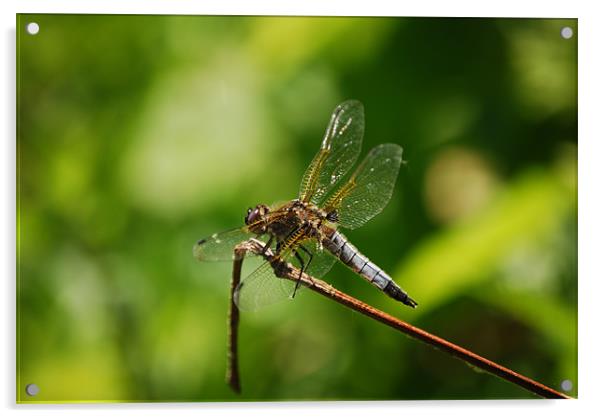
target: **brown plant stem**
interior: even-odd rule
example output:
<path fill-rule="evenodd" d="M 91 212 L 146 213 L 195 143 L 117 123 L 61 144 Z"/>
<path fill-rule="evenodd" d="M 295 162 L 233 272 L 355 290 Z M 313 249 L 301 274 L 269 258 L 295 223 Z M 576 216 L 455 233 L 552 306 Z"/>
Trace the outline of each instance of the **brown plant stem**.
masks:
<path fill-rule="evenodd" d="M 231 282 L 229 306 L 228 325 L 228 345 L 226 381 L 231 388 L 235 393 L 240 394 L 241 390 L 240 377 L 238 364 L 238 329 L 240 317 L 240 313 L 234 301 L 234 295 L 240 280 L 242 265 L 246 251 L 246 246 L 242 245 L 235 249 L 235 258 L 233 264 L 233 269 Z"/>
<path fill-rule="evenodd" d="M 480 369 L 495 375 L 502 379 L 522 387 L 532 393 L 544 398 L 557 399 L 572 399 L 570 396 L 555 390 L 468 350 L 392 316 L 340 291 L 323 281 L 304 274 L 301 277 L 302 284 L 309 289 L 403 333 L 411 337 L 450 354 Z M 261 241 L 252 239 L 237 246 L 235 250 L 231 291 L 229 324 L 230 328 L 227 380 L 229 385 L 235 392 L 240 393 L 240 382 L 238 364 L 237 343 L 239 312 L 234 302 L 234 292 L 240 280 L 241 269 L 244 256 L 248 252 L 263 256 L 271 265 L 279 278 L 295 281 L 299 279 L 299 270 L 291 265 L 276 258 L 271 250 L 262 253 L 264 245 Z"/>

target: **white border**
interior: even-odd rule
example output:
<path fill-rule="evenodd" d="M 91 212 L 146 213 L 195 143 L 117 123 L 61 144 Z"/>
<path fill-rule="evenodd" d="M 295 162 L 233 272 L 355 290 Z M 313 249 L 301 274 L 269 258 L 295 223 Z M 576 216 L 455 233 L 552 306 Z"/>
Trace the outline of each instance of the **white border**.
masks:
<path fill-rule="evenodd" d="M 577 2 L 556 0 L 540 1 L 508 0 L 496 3 L 477 1 L 422 1 L 418 2 L 379 0 L 362 1 L 344 0 L 330 0 L 326 1 L 314 0 L 297 1 L 265 0 L 246 1 L 244 0 L 214 1 L 166 0 L 126 0 L 122 1 L 108 0 L 20 0 L 18 10 L 24 13 L 98 13 L 153 14 L 220 14 L 247 15 L 251 14 L 272 15 L 293 15 L 378 16 L 382 15 L 403 16 L 448 16 L 479 17 L 491 16 L 506 17 L 514 16 L 521 17 L 575 17 L 579 8 Z"/>
<path fill-rule="evenodd" d="M 42 413 L 48 416 L 78 415 L 105 416 L 108 412 L 117 416 L 162 416 L 170 409 L 185 417 L 209 413 L 213 416 L 243 416 L 280 417 L 284 414 L 301 417 L 310 414 L 317 416 L 330 416 L 337 414 L 353 417 L 374 413 L 385 416 L 406 414 L 416 417 L 435 415 L 471 417 L 521 415 L 525 412 L 543 414 L 547 417 L 588 414 L 589 410 L 600 410 L 597 390 L 602 388 L 602 373 L 599 357 L 600 345 L 600 304 L 602 276 L 599 262 L 602 245 L 600 190 L 602 158 L 599 102 L 602 98 L 601 84 L 602 68 L 600 56 L 601 22 L 593 1 L 536 1 L 512 0 L 496 3 L 477 1 L 443 1 L 399 2 L 375 0 L 357 2 L 338 0 L 284 2 L 275 0 L 244 1 L 142 0 L 23 0 L 2 3 L 3 32 L 1 78 L 4 96 L 0 103 L 4 137 L 1 176 L 2 215 L 0 220 L 4 238 L 0 255 L 4 273 L 2 320 L 0 324 L 2 371 L 0 390 L 5 415 L 36 416 Z M 579 43 L 579 368 L 579 401 L 496 401 L 385 402 L 311 403 L 179 404 L 75 405 L 71 406 L 15 405 L 15 350 L 14 346 L 15 244 L 15 25 L 17 13 L 81 13 L 275 15 L 366 15 L 512 17 L 579 17 L 578 39 Z"/>

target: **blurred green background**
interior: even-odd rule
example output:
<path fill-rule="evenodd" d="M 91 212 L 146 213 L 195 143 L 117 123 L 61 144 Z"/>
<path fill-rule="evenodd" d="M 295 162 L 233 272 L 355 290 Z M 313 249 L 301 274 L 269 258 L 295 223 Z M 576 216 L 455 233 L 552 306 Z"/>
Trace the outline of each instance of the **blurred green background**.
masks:
<path fill-rule="evenodd" d="M 18 401 L 137 401 L 532 398 L 527 391 L 493 377 L 305 290 L 292 301 L 242 315 L 240 353 L 243 393 L 236 397 L 224 383 L 230 263 L 198 263 L 190 252 L 196 239 L 242 224 L 247 207 L 295 198 L 302 175 L 317 149 L 334 106 L 351 97 L 364 103 L 366 115 L 365 151 L 382 142 L 402 144 L 405 161 L 390 205 L 368 225 L 346 234 L 357 247 L 394 277 L 421 305 L 413 311 L 387 297 L 339 264 L 324 279 L 345 292 L 559 390 L 564 379 L 573 382 L 569 395 L 577 395 L 577 20 L 546 19 L 334 18 L 169 16 L 18 15 Z M 30 382 L 39 386 L 40 394 L 29 398 L 23 389 Z M 35 20 L 41 27 L 36 36 L 26 34 L 25 25 Z M 570 40 L 560 36 L 565 25 L 574 29 Z"/>

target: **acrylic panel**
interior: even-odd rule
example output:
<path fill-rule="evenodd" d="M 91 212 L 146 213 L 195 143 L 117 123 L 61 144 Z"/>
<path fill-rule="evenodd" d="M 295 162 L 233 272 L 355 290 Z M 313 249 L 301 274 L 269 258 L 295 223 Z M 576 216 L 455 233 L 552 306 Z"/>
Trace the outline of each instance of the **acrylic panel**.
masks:
<path fill-rule="evenodd" d="M 21 403 L 496 399 L 535 399 L 552 394 L 577 397 L 577 19 L 185 16 L 22 14 L 17 16 L 17 401 Z M 437 345 L 412 327 L 423 330 L 532 380 L 533 385 L 476 365 L 449 346 Z M 250 248 L 241 270 L 242 286 L 233 293 L 233 246 L 255 237 L 265 246 Z M 339 304 L 333 288 L 368 305 Z M 238 370 L 232 371 L 232 343 L 237 347 Z"/>

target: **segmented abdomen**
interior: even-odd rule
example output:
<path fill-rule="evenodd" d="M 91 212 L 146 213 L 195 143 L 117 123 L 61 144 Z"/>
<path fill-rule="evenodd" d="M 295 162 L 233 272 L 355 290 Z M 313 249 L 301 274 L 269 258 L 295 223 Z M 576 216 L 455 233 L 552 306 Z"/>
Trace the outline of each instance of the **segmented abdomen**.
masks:
<path fill-rule="evenodd" d="M 410 298 L 405 291 L 404 291 L 381 269 L 360 252 L 355 246 L 351 244 L 345 236 L 339 232 L 335 230 L 331 236 L 323 241 L 323 245 L 334 255 L 355 272 L 391 297 L 411 307 L 415 307 L 418 304 Z"/>

